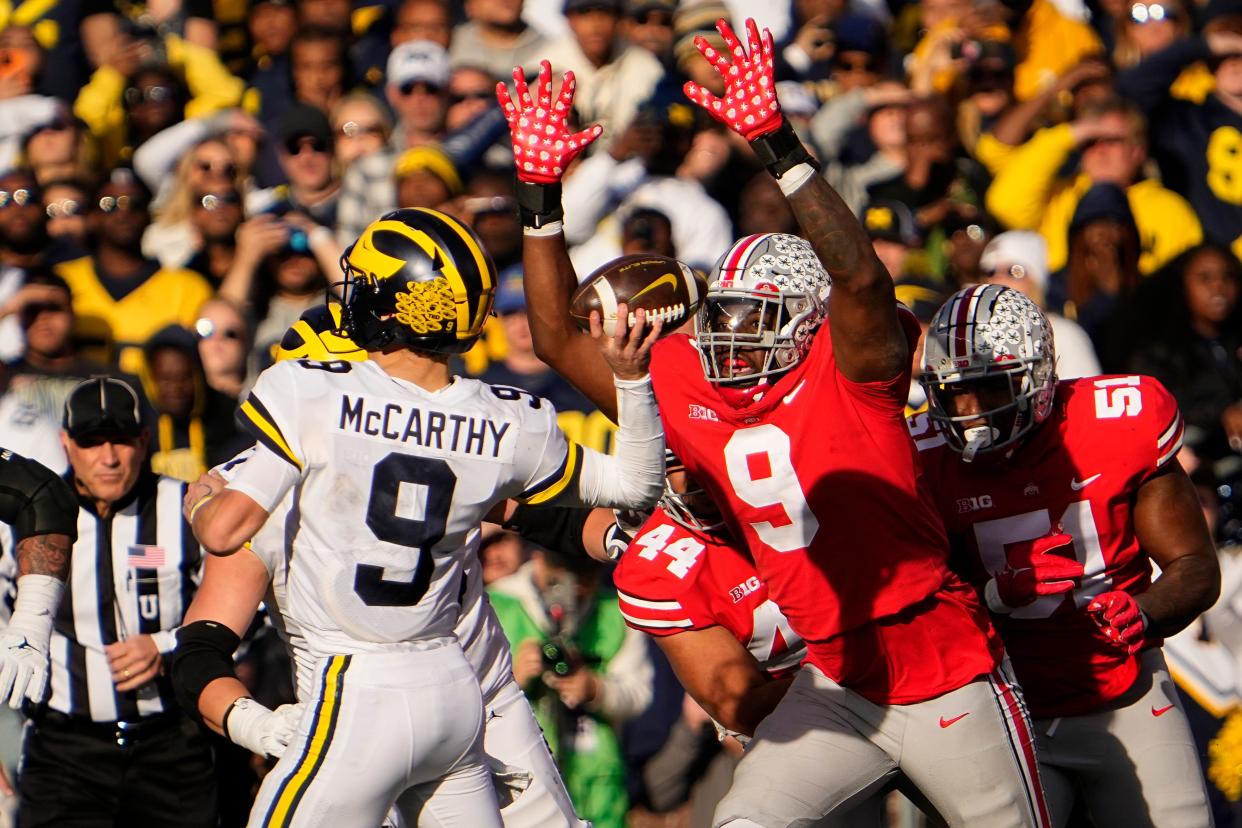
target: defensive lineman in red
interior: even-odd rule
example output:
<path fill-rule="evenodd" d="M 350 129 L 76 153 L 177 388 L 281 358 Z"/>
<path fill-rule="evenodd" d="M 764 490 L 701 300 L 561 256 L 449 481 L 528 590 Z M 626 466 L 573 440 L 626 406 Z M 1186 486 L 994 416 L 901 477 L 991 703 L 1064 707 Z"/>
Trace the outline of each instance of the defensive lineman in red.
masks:
<path fill-rule="evenodd" d="M 668 441 L 726 514 L 731 534 L 744 544 L 792 628 L 807 642 L 809 660 L 776 710 L 761 724 L 714 819 L 717 825 L 782 826 L 823 816 L 866 794 L 895 768 L 901 768 L 951 825 L 1007 826 L 1047 824 L 1030 731 L 1018 694 L 998 665 L 999 645 L 975 593 L 948 570 L 943 525 L 925 487 L 902 415 L 909 379 L 912 330 L 899 316 L 892 283 L 861 226 L 823 178 L 781 114 L 772 83 L 771 39 L 748 22 L 749 54 L 722 20 L 719 30 L 731 46 L 732 62 L 702 41 L 698 46 L 726 80 L 727 98 L 718 101 L 691 84 L 686 94 L 747 139 L 786 193 L 813 248 L 793 236 L 744 239 L 727 252 L 713 273 L 705 309 L 696 324 L 697 340 L 672 335 L 657 345 L 653 367 Z M 568 76 L 555 103 L 546 65 L 534 99 L 516 74 L 517 103 L 501 92 L 519 162 L 519 202 L 527 231 L 524 258 L 532 330 L 539 355 L 590 394 L 599 365 L 568 318 L 567 301 L 577 281 L 559 230 L 559 172 L 597 131 L 570 135 L 563 125 L 573 81 Z M 827 305 L 827 279 L 821 260 L 834 274 Z"/>
<path fill-rule="evenodd" d="M 1022 294 L 1005 286 L 968 286 L 950 298 L 930 323 L 921 378 L 929 394 L 930 412 L 912 419 L 910 426 L 951 538 L 955 564 L 985 595 L 1035 720 L 1041 773 L 1055 825 L 1067 822 L 1077 790 L 1097 826 L 1210 826 L 1211 815 L 1192 737 L 1159 648 L 1161 636 L 1177 632 L 1214 602 L 1219 588 L 1216 555 L 1191 483 L 1177 461 L 1183 421 L 1169 392 L 1148 376 L 1108 376 L 1056 382 L 1053 334 L 1041 311 Z M 1152 561 L 1164 571 L 1153 584 Z"/>

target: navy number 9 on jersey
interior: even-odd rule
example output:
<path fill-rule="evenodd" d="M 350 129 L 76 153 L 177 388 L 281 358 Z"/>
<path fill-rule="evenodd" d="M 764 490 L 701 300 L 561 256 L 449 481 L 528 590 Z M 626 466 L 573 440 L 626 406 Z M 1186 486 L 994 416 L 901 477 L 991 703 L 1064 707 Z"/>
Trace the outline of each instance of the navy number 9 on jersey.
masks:
<path fill-rule="evenodd" d="M 434 567 L 431 548 L 443 538 L 457 479 L 449 464 L 444 460 L 407 455 L 393 452 L 375 465 L 366 520 L 367 525 L 377 538 L 386 542 L 418 549 L 418 560 L 411 581 L 389 581 L 384 578 L 384 567 L 361 563 L 356 566 L 354 590 L 368 606 L 410 606 L 416 604 L 428 590 Z M 415 519 L 397 513 L 400 490 L 403 483 L 425 487 L 426 497 L 422 517 Z"/>

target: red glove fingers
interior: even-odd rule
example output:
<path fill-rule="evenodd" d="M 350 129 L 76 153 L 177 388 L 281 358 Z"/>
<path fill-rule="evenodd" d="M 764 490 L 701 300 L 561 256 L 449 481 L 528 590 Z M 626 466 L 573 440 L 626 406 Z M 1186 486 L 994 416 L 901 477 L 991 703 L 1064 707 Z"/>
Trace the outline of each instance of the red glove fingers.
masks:
<path fill-rule="evenodd" d="M 1123 591 L 1111 591 L 1096 597 L 1087 607 L 1088 613 L 1112 643 L 1130 654 L 1135 654 L 1141 649 L 1145 640 L 1146 620 L 1137 602 L 1133 596 Z"/>
<path fill-rule="evenodd" d="M 553 103 L 551 92 L 551 67 L 548 61 L 542 61 L 533 99 L 520 67 L 513 70 L 515 100 L 504 83 L 497 83 L 497 98 L 509 124 L 513 151 L 518 178 L 522 181 L 543 184 L 557 183 L 573 160 L 603 132 L 602 126 L 596 125 L 576 133 L 569 133 L 566 121 L 571 109 L 576 86 L 573 73 L 565 72 L 559 94 Z"/>

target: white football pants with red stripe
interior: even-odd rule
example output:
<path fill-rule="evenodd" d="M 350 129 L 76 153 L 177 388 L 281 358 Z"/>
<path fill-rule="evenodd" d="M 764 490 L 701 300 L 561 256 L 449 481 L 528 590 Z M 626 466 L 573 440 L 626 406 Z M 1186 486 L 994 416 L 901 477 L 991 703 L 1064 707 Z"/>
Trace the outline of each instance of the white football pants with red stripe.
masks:
<path fill-rule="evenodd" d="M 823 675 L 813 665 L 804 665 L 777 709 L 761 723 L 734 775 L 733 786 L 715 810 L 714 826 L 775 828 L 807 823 L 851 806 L 874 793 L 896 769 L 901 771 L 952 828 L 1048 828 L 1051 823 L 1039 778 L 1032 728 L 1018 689 L 1006 668 L 931 700 L 907 705 L 877 705 Z"/>
<path fill-rule="evenodd" d="M 1083 801 L 1095 825 L 1134 828 L 1206 828 L 1213 823 L 1203 774 L 1191 731 L 1160 649 L 1154 648 L 1143 653 L 1141 675 L 1122 703 L 1113 709 L 1079 716 L 1034 721 L 1041 771 L 1056 826 L 1064 825 L 1070 816 L 1076 791 Z"/>

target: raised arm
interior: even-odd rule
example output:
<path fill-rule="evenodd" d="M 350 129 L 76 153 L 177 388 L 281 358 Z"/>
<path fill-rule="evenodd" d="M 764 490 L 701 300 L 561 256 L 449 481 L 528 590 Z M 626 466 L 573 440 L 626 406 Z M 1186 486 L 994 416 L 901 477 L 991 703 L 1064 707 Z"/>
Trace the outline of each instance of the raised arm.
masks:
<path fill-rule="evenodd" d="M 503 82 L 497 85 L 497 97 L 509 123 L 517 173 L 517 197 L 525 235 L 523 249 L 524 283 L 530 327 L 536 354 L 578 389 L 615 423 L 618 414 L 611 369 L 588 334 L 578 329 L 569 315 L 570 300 L 579 282 L 569 257 L 562 226 L 561 177 L 572 160 L 603 132 L 599 125 L 575 134 L 570 132 L 565 121 L 571 109 L 575 86 L 573 72 L 565 73 L 555 104 L 552 99 L 550 63 L 542 61 L 533 99 L 520 68 L 513 71 L 515 93 L 512 97 Z"/>
<path fill-rule="evenodd" d="M 720 53 L 701 36 L 694 43 L 725 81 L 726 91 L 721 99 L 691 80 L 685 84 L 685 93 L 713 117 L 747 139 L 789 201 L 801 227 L 834 282 L 830 298 L 830 331 L 837 363 L 845 377 L 860 382 L 891 379 L 909 367 L 909 345 L 898 319 L 893 282 L 874 252 L 868 234 L 841 197 L 817 171 L 817 165 L 781 112 L 773 78 L 773 42 L 769 30 L 760 34 L 753 19 L 746 20 L 748 47 L 744 47 L 724 19 L 717 21 L 717 29 L 725 40 L 731 56 Z"/>

